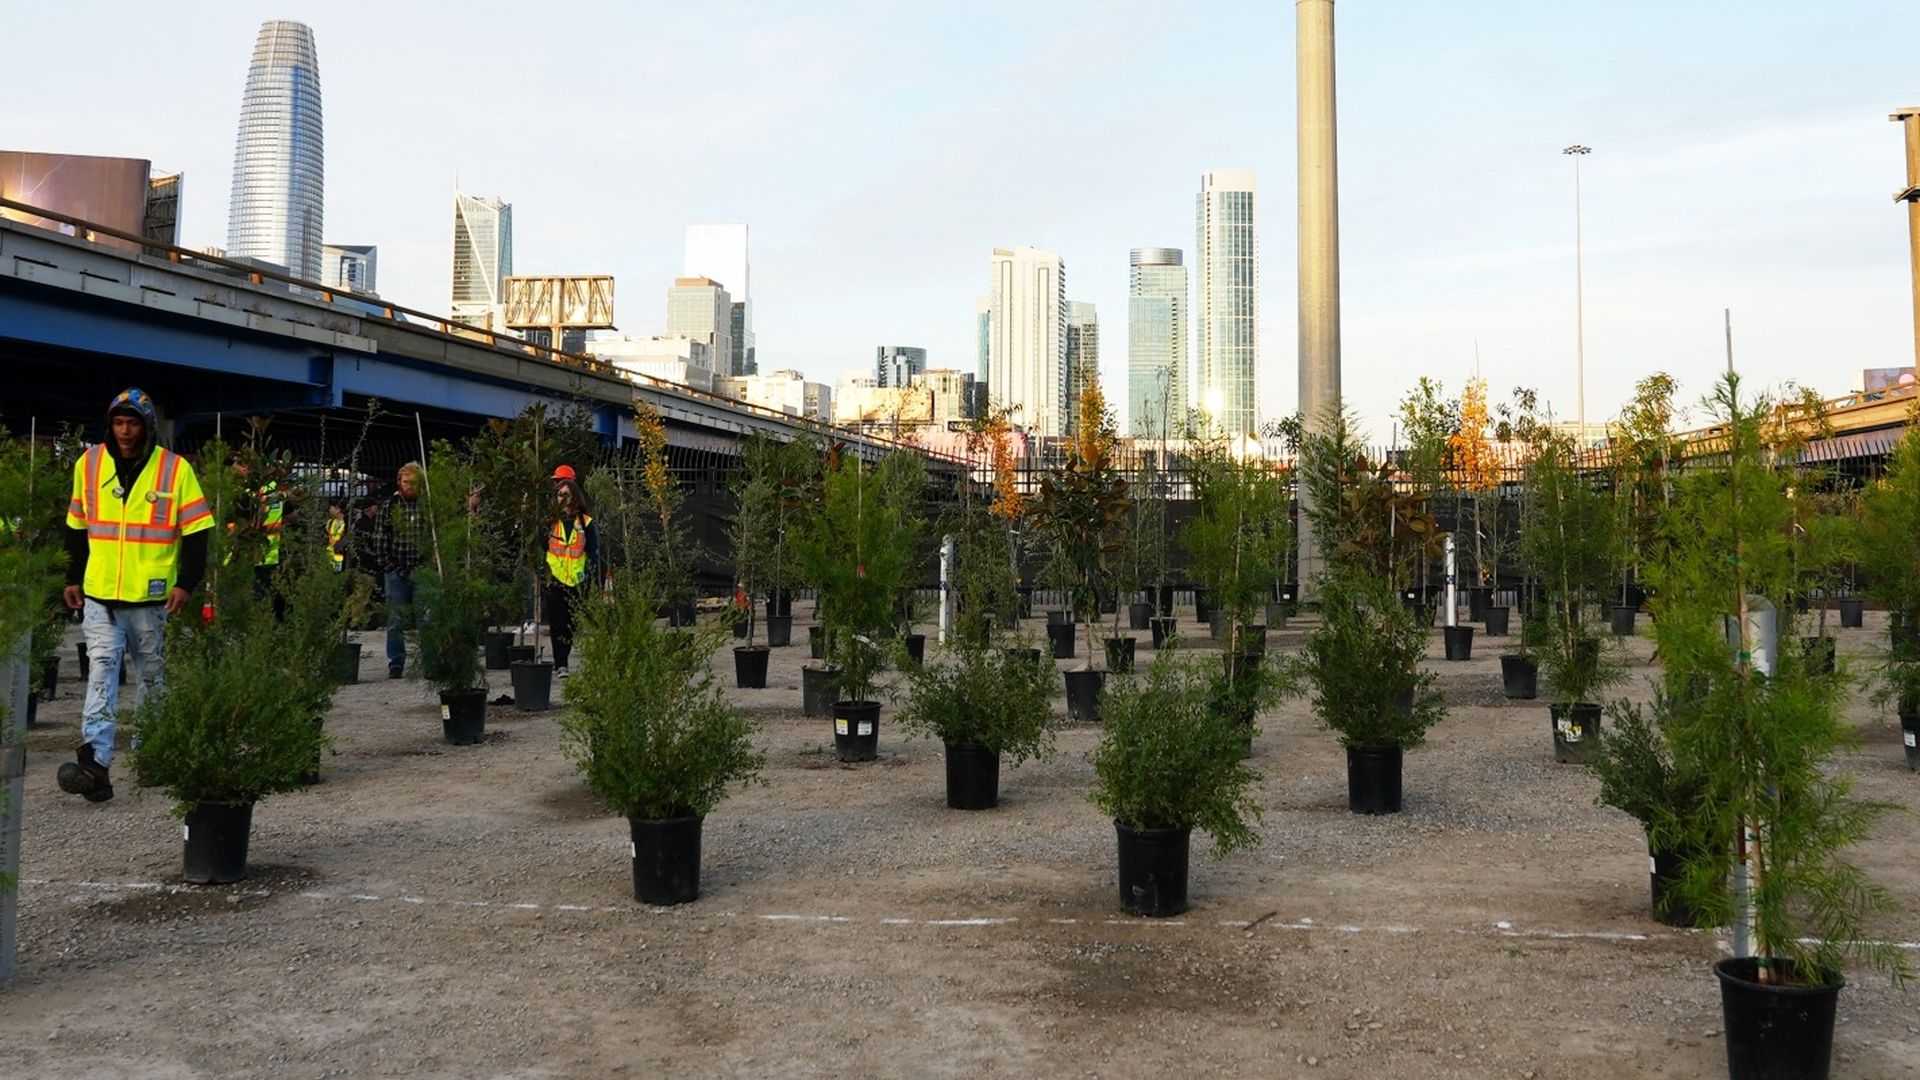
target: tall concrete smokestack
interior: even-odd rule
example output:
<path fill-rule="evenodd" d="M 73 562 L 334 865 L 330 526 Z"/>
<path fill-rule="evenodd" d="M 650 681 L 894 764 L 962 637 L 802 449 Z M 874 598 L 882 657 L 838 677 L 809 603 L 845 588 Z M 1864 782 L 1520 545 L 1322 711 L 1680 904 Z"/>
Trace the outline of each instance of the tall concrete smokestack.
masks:
<path fill-rule="evenodd" d="M 1296 0 L 1297 50 L 1298 279 L 1298 403 L 1307 431 L 1316 431 L 1341 400 L 1338 205 L 1334 47 L 1334 0 Z M 1323 565 L 1318 544 L 1304 512 L 1300 515 L 1299 544 L 1301 587 L 1306 590 Z"/>

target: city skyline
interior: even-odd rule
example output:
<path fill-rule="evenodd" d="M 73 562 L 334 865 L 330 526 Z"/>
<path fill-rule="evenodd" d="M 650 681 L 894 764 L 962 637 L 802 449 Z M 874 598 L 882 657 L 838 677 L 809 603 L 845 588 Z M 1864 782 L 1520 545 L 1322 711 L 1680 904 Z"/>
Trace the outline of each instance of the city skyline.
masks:
<path fill-rule="evenodd" d="M 1258 179 L 1252 170 L 1214 170 L 1204 173 L 1196 199 L 1195 292 L 1194 300 L 1195 348 L 1195 391 L 1189 404 L 1204 414 L 1209 430 L 1229 435 L 1256 433 L 1260 422 L 1256 406 L 1256 392 L 1261 373 L 1258 303 L 1260 272 L 1257 212 Z"/>
<path fill-rule="evenodd" d="M 1191 331 L 1187 269 L 1180 248 L 1137 248 L 1129 253 L 1127 404 L 1128 434 L 1138 437 L 1166 437 L 1180 430 L 1188 411 L 1189 363 L 1188 344 Z"/>
<path fill-rule="evenodd" d="M 1060 254 L 1028 246 L 994 249 L 990 258 L 988 332 L 989 353 L 987 383 L 990 408 L 1010 410 L 1012 421 L 1030 432 L 1044 436 L 1065 435 L 1069 408 L 1067 363 L 1066 266 Z"/>
<path fill-rule="evenodd" d="M 233 153 L 225 250 L 233 257 L 258 259 L 283 267 L 294 276 L 316 281 L 321 275 L 324 240 L 325 174 L 323 109 L 314 32 L 305 24 L 287 20 L 269 20 L 260 25 L 245 80 Z"/>
<path fill-rule="evenodd" d="M 1242 3 L 1190 10 L 1127 2 L 1028 7 L 988 1 L 967 10 L 789 9 L 745 2 L 722 10 L 605 11 L 602 32 L 583 38 L 558 24 L 516 24 L 514 94 L 475 109 L 469 53 L 433 11 L 345 1 L 303 13 L 327 54 L 327 233 L 380 247 L 382 296 L 433 312 L 448 302 L 445 192 L 456 173 L 462 186 L 510 194 L 519 210 L 516 269 L 533 274 L 602 267 L 649 299 L 679 273 L 688 223 L 752 221 L 755 322 L 779 327 L 761 367 L 800 368 L 825 381 L 869 362 L 874 341 L 918 341 L 936 364 L 965 365 L 978 340 L 979 252 L 1012 240 L 1056 250 L 1076 268 L 1073 293 L 1114 317 L 1128 301 L 1127 250 L 1143 244 L 1190 245 L 1194 176 L 1217 165 L 1245 165 L 1263 177 L 1260 414 L 1270 419 L 1294 407 L 1293 79 L 1291 6 Z M 1657 42 L 1607 12 L 1491 6 L 1462 15 L 1389 0 L 1343 10 L 1340 64 L 1344 351 L 1348 397 L 1382 443 L 1390 438 L 1392 405 L 1423 372 L 1456 389 L 1479 363 L 1497 398 L 1515 384 L 1535 385 L 1562 416 L 1573 411 L 1573 238 L 1570 142 L 1595 146 L 1584 179 L 1588 415 L 1610 417 L 1646 369 L 1671 371 L 1691 404 L 1725 362 L 1720 310 L 1732 307 L 1737 362 L 1756 384 L 1811 378 L 1824 393 L 1851 389 L 1860 368 L 1902 364 L 1912 355 L 1904 222 L 1888 197 L 1902 182 L 1900 135 L 1885 115 L 1912 98 L 1911 60 L 1885 30 L 1886 4 L 1841 0 L 1814 10 L 1762 2 L 1729 19 L 1686 5 L 1665 13 Z M 8 15 L 21 40 L 60 40 L 77 14 L 126 31 L 89 44 L 88 64 L 131 71 L 157 53 L 212 57 L 167 73 L 167 94 L 128 95 L 116 80 L 74 80 L 59 50 L 22 50 L 10 59 L 16 79 L 63 90 L 0 118 L 0 146 L 147 158 L 196 177 L 181 205 L 183 246 L 220 244 L 230 199 L 236 66 L 259 26 L 227 5 L 87 2 Z M 725 37 L 744 24 L 755 72 L 709 89 L 697 110 L 666 88 L 696 83 L 705 65 L 684 43 Z M 499 140 L 513 130 L 552 131 L 577 159 L 560 170 Z M 923 57 L 886 95 L 873 95 L 862 63 L 879 54 Z M 1101 369 L 1118 403 L 1126 352 L 1110 341 Z M 515 8 L 477 0 L 462 18 L 510 22 Z M 1425 214 L 1397 198 L 1416 159 Z M 621 327 L 651 333 L 658 308 L 640 304 Z M 661 145 L 677 147 L 677 165 L 658 168 Z M 1200 57 L 1221 79 L 1192 78 Z M 1409 132 L 1407 100 L 1424 110 Z"/>

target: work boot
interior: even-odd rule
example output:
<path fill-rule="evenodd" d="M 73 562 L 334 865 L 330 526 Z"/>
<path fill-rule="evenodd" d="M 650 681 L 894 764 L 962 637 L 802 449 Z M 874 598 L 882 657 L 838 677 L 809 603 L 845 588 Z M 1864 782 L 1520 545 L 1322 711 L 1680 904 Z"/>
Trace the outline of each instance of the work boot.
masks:
<path fill-rule="evenodd" d="M 76 761 L 62 764 L 57 771 L 57 783 L 64 792 L 80 795 L 92 803 L 106 802 L 114 797 L 108 768 L 96 762 L 92 745 L 82 745 L 77 749 Z"/>

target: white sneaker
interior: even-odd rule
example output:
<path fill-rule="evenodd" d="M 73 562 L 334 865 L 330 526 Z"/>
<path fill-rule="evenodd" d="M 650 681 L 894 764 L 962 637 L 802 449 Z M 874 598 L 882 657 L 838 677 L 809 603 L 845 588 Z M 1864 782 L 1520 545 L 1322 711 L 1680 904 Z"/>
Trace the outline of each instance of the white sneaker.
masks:
<path fill-rule="evenodd" d="M 556 679 L 564 679 L 568 678 L 570 673 L 568 667 L 564 665 L 560 665 L 555 668 L 554 674 Z"/>
<path fill-rule="evenodd" d="M 529 637 L 533 635 L 536 629 L 536 623 L 530 622 L 523 623 L 520 631 L 521 635 Z"/>

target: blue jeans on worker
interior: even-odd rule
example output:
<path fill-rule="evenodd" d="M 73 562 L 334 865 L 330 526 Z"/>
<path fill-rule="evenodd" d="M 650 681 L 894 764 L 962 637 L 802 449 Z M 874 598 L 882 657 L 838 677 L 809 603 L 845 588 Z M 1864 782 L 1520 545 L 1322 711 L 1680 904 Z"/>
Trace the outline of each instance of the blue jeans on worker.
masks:
<path fill-rule="evenodd" d="M 111 608 L 89 597 L 84 602 L 82 623 L 89 664 L 88 680 L 82 714 L 82 739 L 93 748 L 95 761 L 103 767 L 112 764 L 117 722 L 120 668 L 131 651 L 134 665 L 137 707 L 164 687 L 162 652 L 167 615 L 162 604 L 146 604 Z"/>
<path fill-rule="evenodd" d="M 406 657 L 405 629 L 414 624 L 414 584 L 408 575 L 388 570 L 383 577 L 387 605 L 386 612 L 386 654 L 390 672 L 403 670 Z"/>

